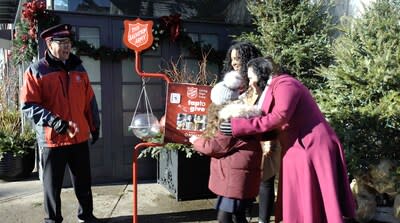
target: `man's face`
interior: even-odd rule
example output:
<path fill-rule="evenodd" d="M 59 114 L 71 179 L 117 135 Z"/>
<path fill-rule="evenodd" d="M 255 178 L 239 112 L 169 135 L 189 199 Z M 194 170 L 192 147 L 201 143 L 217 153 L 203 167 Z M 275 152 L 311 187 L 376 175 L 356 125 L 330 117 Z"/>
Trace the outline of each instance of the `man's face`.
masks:
<path fill-rule="evenodd" d="M 64 39 L 50 40 L 47 42 L 47 46 L 53 56 L 62 61 L 66 61 L 69 57 L 69 56 L 71 49 L 72 46 L 71 41 L 69 38 L 62 38 Z"/>

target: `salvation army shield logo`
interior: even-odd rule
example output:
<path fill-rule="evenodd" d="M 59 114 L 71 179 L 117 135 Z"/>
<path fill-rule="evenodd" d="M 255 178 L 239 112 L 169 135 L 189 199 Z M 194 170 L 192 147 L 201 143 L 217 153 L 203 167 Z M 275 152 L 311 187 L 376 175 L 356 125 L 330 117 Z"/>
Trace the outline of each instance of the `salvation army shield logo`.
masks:
<path fill-rule="evenodd" d="M 139 19 L 137 19 L 132 21 L 128 20 L 124 20 L 124 32 L 123 41 L 125 45 L 129 48 L 134 50 L 135 51 L 139 52 L 150 47 L 152 45 L 153 41 L 152 29 L 153 23 L 152 21 L 146 21 Z"/>
<path fill-rule="evenodd" d="M 191 99 L 193 99 L 197 98 L 198 94 L 198 88 L 194 87 L 187 87 L 187 97 Z"/>
<path fill-rule="evenodd" d="M 147 42 L 148 38 L 148 33 L 146 32 L 148 24 L 141 24 L 137 23 L 135 24 L 128 24 L 128 42 L 132 44 L 136 47 L 138 48 L 142 46 Z"/>

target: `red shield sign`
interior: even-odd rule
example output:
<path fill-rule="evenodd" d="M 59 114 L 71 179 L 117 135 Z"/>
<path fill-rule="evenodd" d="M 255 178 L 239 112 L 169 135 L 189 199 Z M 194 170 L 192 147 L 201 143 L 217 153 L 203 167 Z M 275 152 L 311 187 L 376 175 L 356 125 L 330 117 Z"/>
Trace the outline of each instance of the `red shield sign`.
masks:
<path fill-rule="evenodd" d="M 143 50 L 148 48 L 152 45 L 153 41 L 152 29 L 153 23 L 152 21 L 146 21 L 139 19 L 137 19 L 132 21 L 128 20 L 124 20 L 124 32 L 123 41 L 126 46 L 131 49 L 138 52 L 143 51 Z"/>

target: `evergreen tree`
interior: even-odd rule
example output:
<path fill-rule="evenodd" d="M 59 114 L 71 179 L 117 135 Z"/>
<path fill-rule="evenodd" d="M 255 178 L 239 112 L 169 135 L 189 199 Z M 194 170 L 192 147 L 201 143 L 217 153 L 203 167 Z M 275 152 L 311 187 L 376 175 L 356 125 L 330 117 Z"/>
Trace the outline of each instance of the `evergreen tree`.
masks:
<path fill-rule="evenodd" d="M 315 73 L 315 67 L 328 66 L 332 61 L 331 45 L 334 32 L 334 18 L 328 13 L 332 8 L 330 4 L 325 1 L 298 0 L 294 1 L 284 0 L 257 0 L 248 2 L 248 8 L 254 19 L 253 23 L 256 27 L 256 32 L 248 33 L 244 33 L 238 37 L 238 39 L 252 42 L 262 50 L 263 54 L 272 56 L 282 67 L 284 71 L 296 76 L 311 89 L 315 89 L 321 86 L 324 80 Z"/>
<path fill-rule="evenodd" d="M 343 18 L 341 27 L 342 35 L 335 40 L 333 51 L 336 63 L 318 71 L 327 78 L 327 88 L 323 89 L 316 94 L 321 107 L 339 135 L 345 148 L 350 171 L 357 176 L 368 168 L 369 164 L 377 164 L 381 159 L 388 158 L 395 161 L 399 160 L 400 156 L 400 48 L 400 11 L 399 1 L 379 0 L 370 6 L 361 18 Z"/>

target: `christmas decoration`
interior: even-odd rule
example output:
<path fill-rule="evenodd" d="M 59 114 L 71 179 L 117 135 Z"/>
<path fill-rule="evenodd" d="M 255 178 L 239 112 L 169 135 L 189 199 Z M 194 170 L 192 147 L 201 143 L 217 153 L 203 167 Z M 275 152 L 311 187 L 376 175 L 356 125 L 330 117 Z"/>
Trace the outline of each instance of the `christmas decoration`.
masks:
<path fill-rule="evenodd" d="M 38 33 L 43 30 L 59 23 L 60 19 L 57 15 L 53 14 L 52 11 L 46 10 L 46 0 L 32 0 L 23 4 L 22 15 L 20 20 L 16 24 L 11 55 L 11 59 L 15 65 L 20 64 L 25 62 L 29 63 L 33 60 L 38 57 Z M 180 15 L 178 14 L 167 16 L 162 16 L 155 22 L 155 26 L 153 30 L 154 42 L 152 47 L 153 51 L 159 47 L 159 42 L 165 38 L 169 38 L 171 42 L 179 42 L 183 48 L 186 48 L 194 58 L 201 60 L 206 53 L 208 60 L 221 65 L 224 56 L 223 52 L 218 52 L 209 45 L 203 44 L 199 42 L 193 42 L 191 38 L 186 34 L 182 28 Z M 95 47 L 85 40 L 74 41 L 73 48 L 74 52 L 78 55 L 83 55 L 88 56 L 97 60 L 106 59 L 111 59 L 114 61 L 125 59 L 133 56 L 133 52 L 125 48 L 114 49 L 106 46 Z"/>
<path fill-rule="evenodd" d="M 40 32 L 39 27 L 45 29 L 57 23 L 59 19 L 46 10 L 46 0 L 33 0 L 23 4 L 22 14 L 21 19 L 17 22 L 14 34 L 13 45 L 12 49 L 11 58 L 14 64 L 20 64 L 24 62 L 30 62 L 37 57 L 38 37 L 38 33 Z"/>

